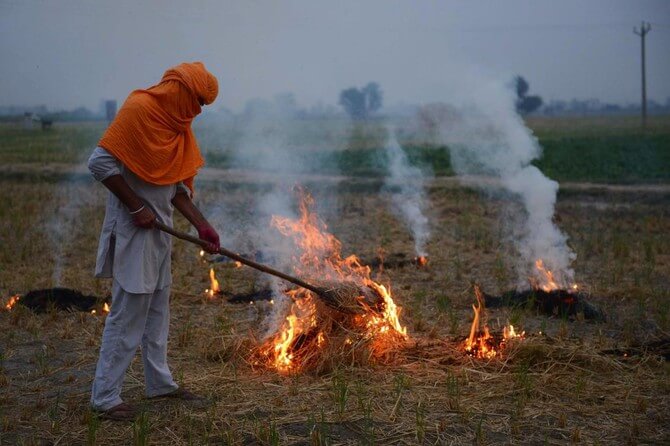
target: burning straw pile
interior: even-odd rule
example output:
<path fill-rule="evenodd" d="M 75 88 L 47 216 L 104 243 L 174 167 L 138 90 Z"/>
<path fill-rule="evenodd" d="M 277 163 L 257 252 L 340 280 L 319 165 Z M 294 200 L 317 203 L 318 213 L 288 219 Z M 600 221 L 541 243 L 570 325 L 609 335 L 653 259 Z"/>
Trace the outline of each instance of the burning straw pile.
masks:
<path fill-rule="evenodd" d="M 294 242 L 297 254 L 291 259 L 294 274 L 323 283 L 331 283 L 340 287 L 346 284 L 358 289 L 366 289 L 376 296 L 374 305 L 368 295 L 359 295 L 354 304 L 339 309 L 327 304 L 314 293 L 302 288 L 290 290 L 284 293 L 291 299 L 288 315 L 277 331 L 270 336 L 255 352 L 252 364 L 272 368 L 286 374 L 307 371 L 321 372 L 329 370 L 337 363 L 350 363 L 361 364 L 390 361 L 392 352 L 404 345 L 407 338 L 406 328 L 400 324 L 399 317 L 401 309 L 393 301 L 389 288 L 370 279 L 370 268 L 362 265 L 356 256 L 341 257 L 341 243 L 327 231 L 326 225 L 311 210 L 313 199 L 307 193 L 302 193 L 299 218 L 295 220 L 273 216 L 272 225 Z"/>
<path fill-rule="evenodd" d="M 477 304 L 472 306 L 474 313 L 473 321 L 471 325 L 470 333 L 464 344 L 463 348 L 466 354 L 473 357 L 481 359 L 490 359 L 500 355 L 510 341 L 521 339 L 525 336 L 524 332 L 517 334 L 513 325 L 505 326 L 501 336 L 492 335 L 485 321 L 485 315 L 484 296 L 477 284 L 474 288 Z M 480 322 L 484 321 L 484 328 L 483 333 L 480 329 Z"/>

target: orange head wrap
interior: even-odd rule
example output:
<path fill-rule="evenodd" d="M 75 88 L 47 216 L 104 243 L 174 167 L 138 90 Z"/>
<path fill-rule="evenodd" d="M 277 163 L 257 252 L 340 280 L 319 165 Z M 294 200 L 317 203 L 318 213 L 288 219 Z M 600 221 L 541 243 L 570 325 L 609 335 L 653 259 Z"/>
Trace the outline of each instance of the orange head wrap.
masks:
<path fill-rule="evenodd" d="M 135 90 L 129 96 L 99 142 L 99 146 L 104 148 L 116 157 L 135 174 L 147 182 L 158 185 L 172 184 L 182 181 L 193 191 L 193 180 L 198 170 L 204 162 L 191 127 L 191 122 L 201 111 L 201 103 L 210 104 L 216 99 L 218 92 L 218 81 L 200 62 L 181 64 L 167 70 L 158 84 L 145 90 Z"/>

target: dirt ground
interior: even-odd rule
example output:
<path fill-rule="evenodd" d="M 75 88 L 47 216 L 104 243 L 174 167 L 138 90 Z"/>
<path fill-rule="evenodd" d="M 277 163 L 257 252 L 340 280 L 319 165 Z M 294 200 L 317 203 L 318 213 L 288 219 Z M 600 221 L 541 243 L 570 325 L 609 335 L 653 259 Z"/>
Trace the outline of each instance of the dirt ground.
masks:
<path fill-rule="evenodd" d="M 170 357 L 173 374 L 181 385 L 212 398 L 213 405 L 204 410 L 174 402 L 144 400 L 142 366 L 137 357 L 129 369 L 122 397 L 145 408 L 145 414 L 133 424 L 99 421 L 88 410 L 90 386 L 105 315 L 58 312 L 36 315 L 20 305 L 0 313 L 0 444 L 537 444 L 667 444 L 670 440 L 670 370 L 661 347 L 643 348 L 670 338 L 670 190 L 666 187 L 562 185 L 555 218 L 578 257 L 574 264 L 577 283 L 607 314 L 607 322 L 598 323 L 576 318 L 540 315 L 530 309 L 489 309 L 488 321 L 494 331 L 510 322 L 526 332 L 526 338 L 493 360 L 478 360 L 462 354 L 461 345 L 472 321 L 473 283 L 495 294 L 517 285 L 514 249 L 505 237 L 505 226 L 518 209 L 502 197 L 481 194 L 450 179 L 438 179 L 429 186 L 432 235 L 428 246 L 429 268 L 406 267 L 374 272 L 375 280 L 390 286 L 410 336 L 389 361 L 355 366 L 344 363 L 329 373 L 283 376 L 271 369 L 252 367 L 245 360 L 245 349 L 264 335 L 271 303 L 230 304 L 225 296 L 267 288 L 267 279 L 247 268 L 214 265 L 225 295 L 207 300 L 208 270 L 195 248 L 180 241 L 174 243 Z M 109 282 L 91 277 L 106 194 L 83 173 L 58 171 L 38 177 L 33 172 L 17 169 L 0 180 L 4 198 L 0 211 L 0 298 L 58 284 L 102 297 L 109 293 Z M 414 255 L 410 233 L 390 210 L 377 181 L 341 177 L 261 178 L 248 172 L 204 171 L 197 197 L 231 248 L 245 252 L 249 232 L 267 228 L 267 222 L 253 220 L 249 208 L 272 190 L 286 190 L 297 179 L 313 193 L 319 213 L 343 245 L 343 252 L 372 260 L 379 250 Z M 185 220 L 177 219 L 177 228 L 188 229 Z"/>

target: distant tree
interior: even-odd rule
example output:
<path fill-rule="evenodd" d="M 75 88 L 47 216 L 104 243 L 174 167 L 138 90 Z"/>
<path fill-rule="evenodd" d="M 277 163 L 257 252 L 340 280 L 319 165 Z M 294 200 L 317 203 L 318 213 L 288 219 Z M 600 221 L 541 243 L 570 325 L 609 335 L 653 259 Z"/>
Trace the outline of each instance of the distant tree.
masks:
<path fill-rule="evenodd" d="M 363 119 L 365 116 L 365 95 L 355 87 L 351 87 L 342 91 L 340 94 L 340 98 L 339 103 L 353 119 Z"/>
<path fill-rule="evenodd" d="M 514 80 L 514 86 L 517 94 L 516 107 L 517 112 L 521 114 L 528 114 L 538 109 L 542 106 L 543 102 L 542 97 L 535 95 L 528 96 L 529 84 L 523 77 L 518 75 Z"/>
<path fill-rule="evenodd" d="M 375 82 L 370 82 L 362 89 L 365 99 L 366 110 L 368 114 L 375 112 L 381 108 L 383 99 L 383 95 L 379 85 Z"/>
<path fill-rule="evenodd" d="M 533 112 L 537 110 L 542 106 L 543 102 L 542 98 L 539 96 L 533 95 L 535 96 L 527 96 L 523 98 L 517 102 L 517 110 L 522 114 L 528 114 Z"/>
<path fill-rule="evenodd" d="M 527 81 L 521 76 L 516 76 L 515 79 L 515 87 L 518 99 L 519 98 L 525 97 L 529 89 L 529 85 Z"/>
<path fill-rule="evenodd" d="M 366 119 L 368 116 L 381 108 L 383 99 L 383 95 L 379 85 L 375 82 L 371 82 L 359 90 L 354 87 L 343 90 L 340 94 L 339 104 L 342 106 L 352 119 Z"/>

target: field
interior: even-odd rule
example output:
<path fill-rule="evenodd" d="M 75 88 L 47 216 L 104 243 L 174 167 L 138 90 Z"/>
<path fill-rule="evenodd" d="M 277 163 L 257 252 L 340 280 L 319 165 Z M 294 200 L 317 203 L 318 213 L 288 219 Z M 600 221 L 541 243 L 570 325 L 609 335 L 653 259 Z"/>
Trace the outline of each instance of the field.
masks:
<path fill-rule="evenodd" d="M 527 333 L 525 339 L 512 345 L 498 358 L 483 361 L 463 354 L 462 345 L 472 321 L 473 283 L 494 294 L 516 286 L 514 250 L 503 238 L 501 219 L 510 207 L 506 199 L 490 198 L 458 184 L 451 175 L 448 151 L 410 138 L 401 141 L 415 162 L 430 167 L 436 175 L 428 186 L 432 235 L 428 245 L 429 266 L 374 270 L 375 281 L 389 284 L 410 338 L 389 357 L 364 364 L 341 363 L 326 372 L 283 375 L 269 368 L 251 367 L 245 350 L 262 336 L 272 304 L 229 304 L 224 296 L 264 289 L 265 278 L 249 269 L 214 265 L 225 295 L 209 300 L 202 292 L 209 287 L 208 270 L 193 247 L 181 241 L 174 242 L 170 358 L 173 374 L 181 385 L 213 399 L 211 407 L 199 409 L 174 402 L 145 400 L 141 360 L 132 363 L 124 387 L 124 399 L 144 406 L 144 414 L 133 423 L 100 421 L 87 406 L 105 315 L 51 311 L 38 316 L 20 305 L 0 313 L 0 444 L 194 444 L 624 444 L 667 444 L 670 440 L 670 368 L 666 360 L 670 330 L 670 118 L 654 117 L 644 133 L 633 118 L 535 119 L 528 122 L 546 151 L 537 164 L 547 175 L 561 182 L 555 218 L 577 256 L 574 266 L 577 283 L 608 316 L 602 323 L 558 315 L 549 318 L 529 308 L 488 309 L 488 320 L 493 332 L 510 322 Z M 61 285 L 101 297 L 109 295 L 110 281 L 92 278 L 97 241 L 104 211 L 105 192 L 81 166 L 104 128 L 100 123 L 56 125 L 51 131 L 28 130 L 7 124 L 0 126 L 0 304 L 14 294 Z M 318 154 L 320 170 L 287 172 L 232 170 L 228 146 L 237 143 L 233 128 L 206 125 L 195 130 L 211 167 L 199 178 L 197 202 L 232 246 L 242 251 L 247 228 L 264 229 L 268 222 L 249 221 L 248 207 L 269 191 L 299 182 L 314 194 L 318 212 L 342 244 L 344 253 L 372 260 L 379 250 L 413 256 L 412 237 L 381 196 L 383 169 L 378 162 L 380 125 L 371 123 L 352 132 L 340 122 L 305 122 L 295 126 L 293 137 L 305 151 L 322 144 L 330 148 Z M 187 231 L 187 222 L 179 216 L 175 226 Z"/>

